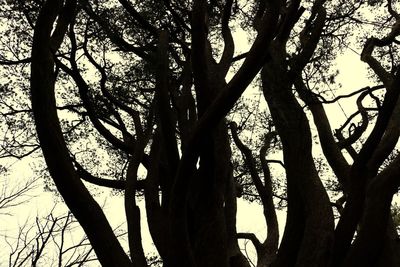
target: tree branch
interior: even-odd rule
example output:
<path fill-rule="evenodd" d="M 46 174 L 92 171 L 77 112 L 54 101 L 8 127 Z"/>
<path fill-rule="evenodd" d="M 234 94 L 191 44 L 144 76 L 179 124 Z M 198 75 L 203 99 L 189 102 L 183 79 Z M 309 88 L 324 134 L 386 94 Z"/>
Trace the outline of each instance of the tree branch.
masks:
<path fill-rule="evenodd" d="M 67 205 L 73 213 L 85 231 L 101 263 L 106 266 L 131 266 L 131 262 L 121 247 L 100 207 L 90 194 L 81 181 L 75 171 L 68 152 L 65 141 L 63 138 L 60 124 L 57 113 L 54 89 L 55 89 L 55 79 L 53 55 L 51 49 L 51 34 L 54 23 L 58 15 L 63 1 L 59 0 L 49 0 L 44 3 L 39 13 L 35 27 L 32 47 L 31 80 L 31 95 L 32 107 L 38 136 L 49 171 L 60 193 L 63 197 Z"/>

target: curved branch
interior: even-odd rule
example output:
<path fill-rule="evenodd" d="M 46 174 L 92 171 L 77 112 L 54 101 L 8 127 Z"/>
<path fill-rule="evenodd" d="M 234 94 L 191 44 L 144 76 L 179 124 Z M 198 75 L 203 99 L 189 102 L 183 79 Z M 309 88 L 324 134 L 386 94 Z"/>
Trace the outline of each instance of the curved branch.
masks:
<path fill-rule="evenodd" d="M 347 138 L 343 140 L 338 142 L 339 147 L 344 148 L 351 145 L 357 141 L 365 131 L 367 128 L 369 123 L 368 110 L 368 109 L 363 106 L 362 102 L 365 97 L 369 95 L 369 91 L 365 91 L 357 98 L 357 102 L 358 112 L 362 118 L 361 125 L 356 126 L 353 132 L 349 134 Z M 337 130 L 338 131 L 342 131 L 346 124 L 345 123 L 342 127 Z M 350 122 L 349 118 L 346 122 Z"/>
<path fill-rule="evenodd" d="M 89 97 L 89 86 L 81 75 L 78 68 L 76 61 L 76 52 L 77 48 L 76 44 L 75 35 L 74 37 L 72 26 L 70 32 L 71 48 L 72 46 L 71 52 L 70 63 L 72 68 L 70 68 L 60 61 L 61 60 L 55 59 L 58 66 L 69 75 L 72 77 L 78 87 L 80 96 L 86 109 L 88 113 L 89 118 L 94 126 L 99 132 L 102 135 L 112 144 L 128 153 L 133 152 L 133 147 L 130 143 L 126 143 L 115 136 L 101 123 L 99 119 L 96 115 L 95 108 L 92 102 Z"/>
<path fill-rule="evenodd" d="M 376 45 L 377 46 L 385 46 L 382 44 L 383 45 L 378 45 L 378 43 L 381 43 L 379 39 L 375 38 L 371 38 L 366 41 L 366 42 L 362 51 L 361 56 L 361 60 L 367 63 L 369 66 L 375 73 L 383 83 L 384 84 L 386 88 L 388 88 L 392 80 L 392 78 L 389 72 L 384 69 L 384 68 L 379 61 L 372 56 L 373 51 Z"/>
<path fill-rule="evenodd" d="M 375 124 L 372 130 L 360 151 L 354 161 L 350 174 L 353 178 L 351 181 L 351 188 L 352 190 L 347 203 L 343 211 L 343 214 L 336 228 L 335 235 L 334 257 L 339 261 L 345 257 L 345 255 L 350 247 L 358 222 L 362 215 L 362 209 L 365 202 L 365 190 L 368 180 L 374 176 L 373 169 L 371 173 L 367 171 L 368 163 L 376 151 L 386 130 L 394 109 L 399 98 L 400 92 L 398 89 L 400 85 L 400 73 L 398 72 L 395 76 L 388 89 Z"/>
<path fill-rule="evenodd" d="M 395 42 L 396 42 L 396 37 L 400 35 L 400 17 L 392 8 L 392 4 L 390 0 L 389 0 L 388 5 L 389 13 L 394 16 L 396 20 L 389 34 L 384 37 L 385 38 L 380 39 L 373 37 L 369 38 L 366 42 L 364 46 L 363 50 L 361 54 L 361 60 L 367 63 L 370 67 L 381 80 L 388 89 L 393 81 L 393 76 L 381 65 L 379 61 L 374 58 L 372 54 L 376 46 L 381 47 L 388 46 Z"/>
<path fill-rule="evenodd" d="M 400 71 L 395 76 L 393 82 L 385 95 L 385 97 L 376 122 L 373 129 L 371 133 L 368 137 L 359 154 L 353 166 L 356 170 L 360 171 L 359 167 L 363 169 L 375 151 L 378 146 L 381 139 L 387 128 L 389 122 L 391 118 L 399 98 L 400 92 L 398 89 L 400 85 Z"/>
<path fill-rule="evenodd" d="M 98 204 L 93 198 L 79 178 L 73 167 L 65 141 L 63 137 L 59 120 L 57 114 L 55 95 L 55 83 L 54 62 L 51 47 L 51 32 L 59 11 L 62 6 L 62 0 L 49 0 L 44 3 L 39 13 L 35 27 L 32 48 L 31 81 L 31 95 L 32 107 L 38 136 L 49 171 L 59 191 L 66 203 L 85 231 L 102 265 L 107 266 L 131 266 L 131 262 L 125 253 L 118 241 L 102 210 Z"/>
<path fill-rule="evenodd" d="M 106 98 L 112 103 L 121 109 L 129 114 L 133 119 L 137 135 L 141 135 L 142 131 L 143 131 L 139 114 L 139 112 L 133 109 L 118 99 L 107 90 L 106 85 L 107 75 L 105 70 L 100 64 L 96 62 L 89 52 L 87 48 L 87 44 L 86 33 L 85 35 L 85 40 L 83 46 L 83 50 L 85 55 L 88 59 L 91 64 L 99 71 L 101 75 L 100 86 L 101 91 Z M 127 131 L 125 127 L 123 127 L 123 132 L 124 136 L 128 136 L 130 141 L 134 141 L 134 137 Z M 120 125 L 123 126 L 123 123 Z"/>
<path fill-rule="evenodd" d="M 262 245 L 260 241 L 258 239 L 254 233 L 237 233 L 237 238 L 240 239 L 246 239 L 250 240 L 253 244 L 257 251 L 261 249 Z"/>
<path fill-rule="evenodd" d="M 238 136 L 237 129 L 237 125 L 235 122 L 231 122 L 230 124 L 231 134 L 232 132 L 232 137 L 236 145 L 242 153 L 244 155 L 244 159 L 246 164 L 248 168 L 254 184 L 260 196 L 262 202 L 264 207 L 267 201 L 267 194 L 265 190 L 264 186 L 258 173 L 255 160 L 252 154 L 252 151 L 242 142 Z"/>
<path fill-rule="evenodd" d="M 400 123 L 399 119 L 400 111 L 400 105 L 399 101 L 398 101 L 392 115 L 387 128 L 378 146 L 370 160 L 367 167 L 375 172 L 377 172 L 379 168 L 384 161 L 393 151 L 399 139 L 400 133 Z"/>
<path fill-rule="evenodd" d="M 318 101 L 324 104 L 329 104 L 334 103 L 341 99 L 346 98 L 348 98 L 365 91 L 369 91 L 369 93 L 371 93 L 376 90 L 384 89 L 387 88 L 383 85 L 376 85 L 378 86 L 369 87 L 369 86 L 359 89 L 348 94 L 342 95 L 340 95 L 332 99 L 328 100 L 327 100 L 322 96 L 318 94 L 316 94 L 314 95 L 320 99 L 322 99 Z"/>
<path fill-rule="evenodd" d="M 275 208 L 273 201 L 273 195 L 271 177 L 270 171 L 265 157 L 271 141 L 276 134 L 277 133 L 267 133 L 265 140 L 265 144 L 260 151 L 260 157 L 264 178 L 264 185 L 262 182 L 256 167 L 256 163 L 251 151 L 239 138 L 237 132 L 237 126 L 235 122 L 230 123 L 230 127 L 233 139 L 236 145 L 243 154 L 246 164 L 249 169 L 253 182 L 261 199 L 265 219 L 268 230 L 268 234 L 266 239 L 260 247 L 256 247 L 257 251 L 258 261 L 265 260 L 264 258 L 270 258 L 267 260 L 272 260 L 274 254 L 275 255 L 278 248 L 279 236 L 278 223 Z"/>
<path fill-rule="evenodd" d="M 80 177 L 85 181 L 96 185 L 115 189 L 120 190 L 124 190 L 126 187 L 126 181 L 122 180 L 113 180 L 101 178 L 97 177 L 93 175 L 88 171 L 79 163 L 73 158 L 74 164 L 77 172 Z"/>

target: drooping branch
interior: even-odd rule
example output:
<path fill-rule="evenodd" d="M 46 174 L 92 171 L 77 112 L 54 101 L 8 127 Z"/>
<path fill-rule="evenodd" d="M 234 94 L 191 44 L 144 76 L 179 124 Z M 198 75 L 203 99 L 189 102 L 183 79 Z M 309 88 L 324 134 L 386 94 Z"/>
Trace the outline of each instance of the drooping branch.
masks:
<path fill-rule="evenodd" d="M 88 171 L 81 165 L 76 161 L 74 161 L 74 164 L 76 168 L 76 170 L 79 175 L 84 181 L 97 185 L 120 190 L 124 190 L 126 187 L 126 182 L 123 180 L 114 180 L 97 177 L 93 175 Z"/>
<path fill-rule="evenodd" d="M 118 190 L 125 190 L 126 186 L 126 181 L 124 180 L 115 180 L 103 178 L 95 176 L 87 170 L 73 157 L 72 159 L 77 172 L 81 178 L 85 181 L 99 186 L 106 187 Z M 142 190 L 145 188 L 146 180 L 137 180 L 135 186 L 136 190 Z"/>

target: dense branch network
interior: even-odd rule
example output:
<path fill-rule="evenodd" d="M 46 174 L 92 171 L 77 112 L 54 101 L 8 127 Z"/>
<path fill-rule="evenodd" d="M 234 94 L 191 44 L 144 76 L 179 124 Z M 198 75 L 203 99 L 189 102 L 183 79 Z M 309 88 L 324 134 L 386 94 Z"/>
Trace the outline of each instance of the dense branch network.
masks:
<path fill-rule="evenodd" d="M 6 4 L 0 11 L 9 28 L 0 48 L 1 73 L 13 77 L 0 86 L 0 102 L 2 119 L 1 158 L 24 158 L 42 155 L 55 187 L 72 213 L 62 218 L 48 217 L 45 227 L 38 222 L 38 246 L 35 259 L 40 260 L 44 246 L 62 221 L 61 236 L 68 227 L 72 214 L 85 232 L 98 262 L 104 266 L 151 266 L 143 245 L 139 196 L 144 198 L 147 222 L 154 245 L 164 266 L 199 266 L 250 267 L 250 262 L 242 252 L 240 245 L 242 239 L 250 240 L 256 249 L 257 267 L 276 266 L 397 266 L 400 261 L 398 250 L 397 237 L 390 211 L 393 196 L 399 185 L 399 156 L 395 154 L 400 133 L 399 75 L 397 54 L 400 19 L 396 1 L 279 1 L 275 0 L 245 1 L 166 0 L 141 2 L 125 0 L 112 1 L 92 0 L 18 1 Z M 361 60 L 369 66 L 376 86 L 340 89 L 335 80 L 337 73 L 332 66 L 339 53 L 355 43 L 355 33 L 369 35 L 360 37 Z M 124 248 L 88 184 L 117 190 L 123 197 L 128 251 Z M 240 196 L 262 204 L 267 236 L 262 242 L 253 232 L 238 233 L 236 226 L 237 201 Z M 354 107 L 337 129 L 332 129 L 332 116 L 324 108 L 351 101 Z M 384 33 L 379 23 L 368 23 L 365 14 L 377 6 L 384 6 L 384 11 L 375 11 L 390 31 Z M 285 208 L 287 215 L 281 242 L 279 236 L 276 208 Z M 250 33 L 249 46 L 242 48 L 238 37 L 241 32 Z M 79 264 L 89 261 L 90 250 L 81 258 Z M 260 96 L 253 101 L 246 90 Z M 315 147 L 320 149 L 317 159 Z"/>

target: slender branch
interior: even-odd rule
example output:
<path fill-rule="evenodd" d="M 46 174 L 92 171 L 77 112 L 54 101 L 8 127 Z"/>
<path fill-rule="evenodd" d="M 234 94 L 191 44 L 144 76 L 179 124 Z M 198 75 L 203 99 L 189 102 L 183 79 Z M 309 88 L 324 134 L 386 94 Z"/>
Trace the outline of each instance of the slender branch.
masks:
<path fill-rule="evenodd" d="M 327 100 L 322 96 L 318 94 L 315 95 L 322 100 L 319 101 L 324 104 L 328 104 L 335 103 L 339 100 L 344 98 L 348 98 L 360 93 L 367 91 L 370 93 L 371 93 L 376 90 L 385 89 L 385 86 L 383 85 L 376 85 L 378 86 L 369 87 L 369 86 L 359 89 L 348 94 L 340 95 L 332 99 L 328 100 Z"/>
<path fill-rule="evenodd" d="M 0 59 L 1 57 L 0 64 L 1 65 L 9 66 L 12 65 L 16 65 L 20 64 L 29 63 L 31 62 L 31 58 L 27 58 L 18 60 L 11 60 L 3 59 L 1 56 Z"/>

